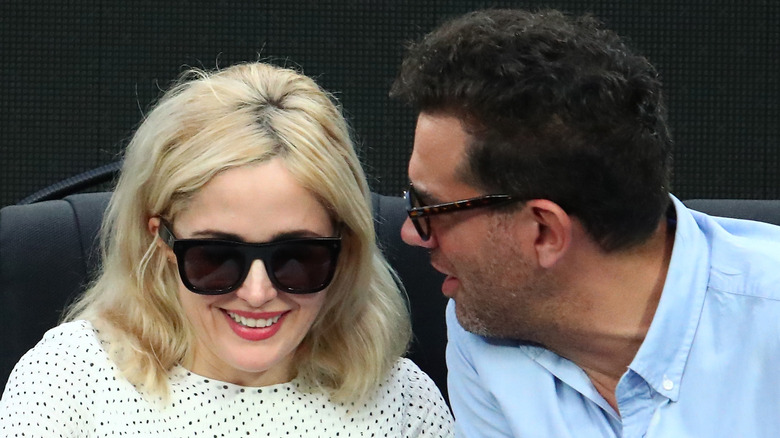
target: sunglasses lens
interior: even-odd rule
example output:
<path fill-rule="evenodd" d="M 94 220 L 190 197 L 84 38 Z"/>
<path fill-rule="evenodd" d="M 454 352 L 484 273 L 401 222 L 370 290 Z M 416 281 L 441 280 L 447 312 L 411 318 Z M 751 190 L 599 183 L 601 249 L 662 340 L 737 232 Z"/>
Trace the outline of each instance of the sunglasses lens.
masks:
<path fill-rule="evenodd" d="M 184 273 L 187 281 L 200 293 L 218 293 L 235 287 L 237 283 L 243 280 L 244 256 L 237 248 L 219 245 L 203 245 L 190 247 L 186 252 L 184 258 Z"/>
<path fill-rule="evenodd" d="M 272 254 L 269 263 L 272 281 L 282 290 L 294 293 L 310 293 L 318 291 L 326 287 L 332 278 L 335 269 L 336 255 L 333 245 L 321 245 L 308 242 L 297 242 L 280 245 Z"/>
<path fill-rule="evenodd" d="M 333 276 L 340 247 L 340 240 L 319 241 L 303 240 L 262 245 L 258 248 L 251 245 L 212 243 L 199 242 L 183 249 L 183 265 L 179 268 L 183 282 L 192 291 L 201 294 L 214 295 L 228 293 L 240 287 L 250 268 L 251 260 L 262 259 L 270 279 L 275 287 L 284 292 L 304 294 L 317 292 L 327 287 Z"/>

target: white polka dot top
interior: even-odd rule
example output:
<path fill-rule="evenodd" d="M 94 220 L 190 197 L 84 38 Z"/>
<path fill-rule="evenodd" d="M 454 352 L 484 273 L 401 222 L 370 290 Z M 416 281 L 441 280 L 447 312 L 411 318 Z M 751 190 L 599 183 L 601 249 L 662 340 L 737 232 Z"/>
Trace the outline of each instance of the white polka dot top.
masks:
<path fill-rule="evenodd" d="M 49 331 L 40 342 L 21 359 L 12 372 L 0 402 L 0 436 L 93 437 L 135 436 L 204 437 L 452 437 L 452 418 L 440 392 L 429 377 L 408 359 L 400 359 L 389 376 L 370 397 L 359 403 L 334 403 L 321 393 L 306 391 L 309 386 L 301 379 L 264 387 L 245 387 L 198 376 L 181 367 L 174 368 L 170 374 L 170 400 L 168 404 L 147 400 L 126 380 L 120 376 L 102 346 L 92 325 L 85 320 L 63 324 Z"/>

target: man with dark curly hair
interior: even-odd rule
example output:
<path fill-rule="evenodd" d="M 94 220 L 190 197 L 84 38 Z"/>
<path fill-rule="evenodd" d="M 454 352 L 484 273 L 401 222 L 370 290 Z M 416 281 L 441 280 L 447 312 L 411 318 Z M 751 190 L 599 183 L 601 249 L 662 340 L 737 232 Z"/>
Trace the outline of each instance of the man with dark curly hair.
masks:
<path fill-rule="evenodd" d="M 778 373 L 780 346 L 780 228 L 766 224 L 711 217 L 688 209 L 670 193 L 671 145 L 659 75 L 647 59 L 632 52 L 620 37 L 590 16 L 573 18 L 557 11 L 484 10 L 450 20 L 410 47 L 390 93 L 419 110 L 412 155 L 409 163 L 408 220 L 401 231 L 405 242 L 430 249 L 432 266 L 446 275 L 441 291 L 452 300 L 447 308 L 449 393 L 460 437 L 719 437 L 780 435 Z"/>

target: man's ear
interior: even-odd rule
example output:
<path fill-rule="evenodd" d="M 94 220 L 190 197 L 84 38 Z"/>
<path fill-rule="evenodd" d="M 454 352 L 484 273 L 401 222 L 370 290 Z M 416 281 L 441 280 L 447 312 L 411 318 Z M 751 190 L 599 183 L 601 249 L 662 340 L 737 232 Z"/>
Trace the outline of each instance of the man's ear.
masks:
<path fill-rule="evenodd" d="M 538 231 L 534 245 L 538 261 L 542 267 L 551 268 L 566 254 L 572 241 L 573 226 L 571 217 L 557 204 L 551 201 L 543 199 L 537 199 L 526 202 L 527 206 L 533 219 L 537 223 Z"/>

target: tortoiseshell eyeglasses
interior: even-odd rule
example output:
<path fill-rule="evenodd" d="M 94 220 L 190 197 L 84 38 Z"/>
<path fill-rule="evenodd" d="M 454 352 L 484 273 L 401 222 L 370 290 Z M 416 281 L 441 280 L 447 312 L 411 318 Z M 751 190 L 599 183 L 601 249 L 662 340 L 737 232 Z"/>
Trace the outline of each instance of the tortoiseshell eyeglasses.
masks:
<path fill-rule="evenodd" d="M 423 241 L 429 240 L 431 233 L 430 221 L 429 216 L 467 210 L 481 207 L 496 206 L 512 202 L 520 201 L 520 199 L 507 194 L 497 194 L 485 195 L 468 199 L 431 205 L 422 205 L 422 201 L 411 183 L 408 188 L 404 193 L 404 197 L 406 204 L 407 213 L 416 230 Z"/>

